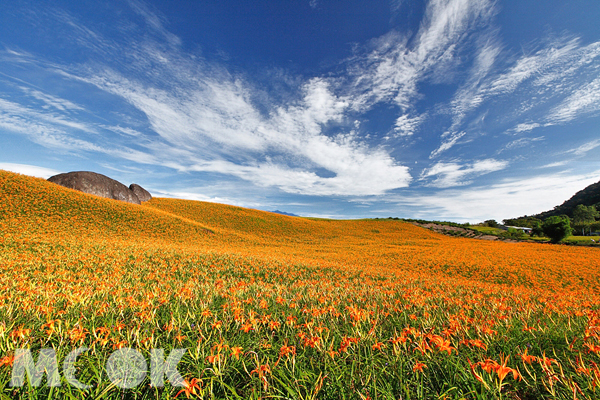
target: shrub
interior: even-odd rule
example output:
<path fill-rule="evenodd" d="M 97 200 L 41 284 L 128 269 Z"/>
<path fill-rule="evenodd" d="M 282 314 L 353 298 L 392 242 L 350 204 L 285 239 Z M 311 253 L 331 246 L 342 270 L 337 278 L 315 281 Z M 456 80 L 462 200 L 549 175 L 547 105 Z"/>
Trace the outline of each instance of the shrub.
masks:
<path fill-rule="evenodd" d="M 499 234 L 500 237 L 508 239 L 523 239 L 525 235 L 523 232 L 514 228 L 508 228 L 508 230 L 503 232 Z"/>
<path fill-rule="evenodd" d="M 543 231 L 546 236 L 549 237 L 552 243 L 557 243 L 559 242 L 571 234 L 572 230 L 570 225 L 570 221 L 568 217 L 563 215 L 564 216 L 551 216 L 545 220 L 542 226 Z"/>
<path fill-rule="evenodd" d="M 540 237 L 544 235 L 542 224 L 540 221 L 535 221 L 533 224 L 531 234 L 531 236 L 536 236 Z"/>

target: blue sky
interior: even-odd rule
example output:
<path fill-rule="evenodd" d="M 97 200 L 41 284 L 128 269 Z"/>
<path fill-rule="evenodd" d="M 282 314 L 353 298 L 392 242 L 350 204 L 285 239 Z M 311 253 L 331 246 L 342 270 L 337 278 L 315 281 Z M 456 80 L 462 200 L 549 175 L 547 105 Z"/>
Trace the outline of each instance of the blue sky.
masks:
<path fill-rule="evenodd" d="M 392 216 L 477 222 L 489 218 L 501 219 L 548 210 L 600 178 L 600 11 L 598 0 L 552 1 L 515 0 L 345 1 L 322 0 L 258 1 L 39 1 L 0 0 L 0 168 L 43 177 L 75 170 L 93 170 L 127 183 L 136 182 L 158 196 L 205 200 L 267 210 L 279 209 L 302 215 L 341 218 Z"/>

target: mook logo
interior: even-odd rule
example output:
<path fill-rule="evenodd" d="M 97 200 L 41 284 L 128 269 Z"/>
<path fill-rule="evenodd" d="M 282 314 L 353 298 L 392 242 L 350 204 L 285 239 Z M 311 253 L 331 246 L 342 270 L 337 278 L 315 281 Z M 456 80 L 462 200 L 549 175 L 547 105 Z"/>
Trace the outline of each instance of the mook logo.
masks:
<path fill-rule="evenodd" d="M 165 360 L 164 349 L 152 349 L 150 353 L 150 369 L 145 358 L 138 350 L 130 348 L 122 348 L 113 352 L 106 361 L 105 370 L 107 377 L 115 386 L 125 389 L 133 388 L 140 384 L 150 372 L 150 386 L 155 387 L 163 387 L 166 378 L 173 387 L 184 387 L 184 380 L 177 370 L 177 365 L 185 353 L 187 349 L 173 349 Z M 40 350 L 37 362 L 34 362 L 30 349 L 15 349 L 10 387 L 22 387 L 25 382 L 25 374 L 30 385 L 34 387 L 39 387 L 45 374 L 48 387 L 61 387 L 61 379 L 55 349 L 48 348 Z M 62 365 L 63 378 L 71 385 L 80 389 L 88 389 L 92 386 L 80 382 L 75 375 L 76 371 L 75 364 L 79 356 L 90 349 L 81 347 L 70 352 L 66 357 Z"/>

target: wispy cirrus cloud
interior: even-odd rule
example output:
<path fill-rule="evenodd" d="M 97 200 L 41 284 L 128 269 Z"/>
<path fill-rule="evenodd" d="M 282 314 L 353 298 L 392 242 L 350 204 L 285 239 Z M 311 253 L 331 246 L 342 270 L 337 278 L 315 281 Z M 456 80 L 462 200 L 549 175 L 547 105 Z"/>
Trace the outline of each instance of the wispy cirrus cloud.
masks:
<path fill-rule="evenodd" d="M 538 168 L 555 168 L 564 166 L 568 164 L 568 161 L 557 161 L 559 162 L 555 162 L 543 165 Z"/>
<path fill-rule="evenodd" d="M 430 153 L 430 159 L 436 158 L 456 145 L 461 138 L 468 133 L 464 130 L 458 130 L 468 113 L 475 109 L 485 101 L 485 96 L 481 90 L 482 83 L 491 71 L 500 53 L 501 49 L 493 34 L 487 33 L 480 41 L 474 62 L 469 72 L 466 82 L 458 89 L 450 103 L 449 109 L 452 116 L 452 125 L 441 136 L 441 144 Z"/>
<path fill-rule="evenodd" d="M 577 156 L 582 156 L 595 149 L 599 147 L 600 147 L 600 139 L 596 139 L 585 143 L 573 149 L 567 151 L 566 153 L 570 153 L 573 154 Z"/>
<path fill-rule="evenodd" d="M 55 110 L 46 110 L 42 111 L 5 100 L 0 99 L 0 128 L 9 132 L 17 133 L 26 136 L 32 141 L 42 146 L 63 152 L 75 154 L 81 152 L 104 154 L 136 162 L 154 164 L 158 161 L 149 153 L 128 147 L 124 145 L 105 145 L 96 139 L 103 134 L 103 141 L 107 141 L 107 133 L 112 129 L 106 129 L 101 125 L 72 120 Z M 52 101 L 62 105 L 62 99 L 55 97 Z"/>
<path fill-rule="evenodd" d="M 526 123 L 521 123 L 516 126 L 513 130 L 513 132 L 518 133 L 524 132 L 528 132 L 532 130 L 541 126 L 543 126 L 538 123 L 532 123 L 524 122 Z"/>
<path fill-rule="evenodd" d="M 512 141 L 507 144 L 501 149 L 500 148 L 499 153 L 505 150 L 514 149 L 529 146 L 533 144 L 535 142 L 537 142 L 545 140 L 545 136 L 541 136 L 537 137 L 530 137 L 520 138 Z"/>
<path fill-rule="evenodd" d="M 518 134 L 525 133 L 537 128 L 566 123 L 584 115 L 594 115 L 600 109 L 599 84 L 597 75 L 600 70 L 600 41 L 583 46 L 579 38 L 560 38 L 550 42 L 536 51 L 517 57 L 511 56 L 504 51 L 493 34 L 489 34 L 487 41 L 480 46 L 467 80 L 455 94 L 448 109 L 453 118 L 451 127 L 441 137 L 445 139 L 440 146 L 430 154 L 433 159 L 457 144 L 457 137 L 481 135 L 481 130 L 470 131 L 464 124 L 466 117 L 470 114 L 502 104 L 505 110 L 503 118 L 515 121 L 515 126 L 508 132 Z M 530 115 L 526 121 L 519 121 L 525 114 L 538 116 L 538 120 L 532 120 Z M 512 98 L 509 108 L 503 103 Z M 573 92 L 573 86 L 581 88 Z M 462 129 L 465 133 L 459 134 Z"/>
<path fill-rule="evenodd" d="M 51 168 L 40 167 L 34 165 L 14 163 L 0 163 L 0 169 L 3 170 L 14 172 L 26 175 L 42 178 L 46 179 L 61 172 Z"/>
<path fill-rule="evenodd" d="M 577 90 L 565 99 L 557 106 L 553 109 L 548 117 L 549 123 L 565 123 L 570 121 L 583 114 L 600 113 L 600 78 L 597 78 L 589 83 L 584 84 Z"/>
<path fill-rule="evenodd" d="M 453 116 L 453 121 L 449 131 L 455 131 L 463 121 L 467 113 L 478 107 L 485 99 L 485 95 L 481 90 L 481 84 L 490 73 L 501 51 L 501 47 L 497 42 L 493 35 L 488 35 L 483 38 L 478 48 L 474 63 L 470 71 L 466 82 L 456 93 L 450 104 Z"/>
<path fill-rule="evenodd" d="M 440 137 L 448 139 L 443 140 L 442 144 L 430 154 L 430 159 L 436 158 L 437 156 L 453 147 L 462 137 L 466 135 L 465 131 L 451 133 L 451 132 L 447 131 Z"/>
<path fill-rule="evenodd" d="M 427 5 L 425 16 L 415 36 L 411 38 L 395 31 L 389 33 L 370 42 L 365 55 L 359 55 L 352 59 L 349 66 L 349 72 L 352 78 L 350 89 L 352 94 L 351 99 L 351 109 L 363 111 L 378 103 L 391 101 L 405 111 L 413 108 L 413 101 L 418 95 L 418 82 L 434 79 L 442 79 L 459 62 L 456 58 L 456 54 L 470 31 L 483 25 L 496 13 L 493 1 L 483 0 L 431 0 Z"/>
<path fill-rule="evenodd" d="M 94 128 L 83 122 L 73 120 L 60 113 L 46 112 L 42 111 L 0 98 L 0 123 L 7 129 L 20 132 L 27 132 L 28 127 L 38 126 L 42 128 L 46 126 L 50 128 L 51 131 L 62 132 L 62 130 L 73 129 L 88 133 L 95 133 Z"/>
<path fill-rule="evenodd" d="M 165 28 L 165 20 L 157 13 L 152 11 L 144 2 L 137 0 L 127 0 L 129 6 L 138 14 L 142 17 L 148 27 L 155 33 L 167 41 L 167 43 L 172 46 L 180 46 L 182 42 L 180 38 Z"/>
<path fill-rule="evenodd" d="M 427 5 L 424 19 L 414 37 L 408 37 L 394 31 L 372 41 L 366 55 L 353 59 L 349 69 L 351 75 L 355 77 L 351 85 L 351 108 L 358 111 L 364 111 L 381 102 L 393 102 L 401 109 L 401 115 L 397 118 L 394 130 L 399 136 L 411 136 L 426 119 L 427 113 L 411 116 L 407 112 L 415 109 L 415 102 L 420 96 L 418 86 L 424 82 L 446 82 L 454 75 L 453 70 L 462 62 L 457 56 L 469 42 L 473 33 L 487 30 L 486 26 L 496 13 L 495 2 L 486 0 L 432 0 Z M 440 145 L 431 152 L 432 159 L 454 146 L 465 133 L 456 131 L 462 117 L 482 101 L 475 92 L 478 84 L 491 69 L 500 50 L 492 33 L 486 33 L 481 40 L 480 50 L 468 82 L 457 95 L 452 105 L 456 117 L 453 125 L 442 139 Z"/>
<path fill-rule="evenodd" d="M 321 195 L 381 194 L 388 190 L 406 186 L 411 179 L 408 168 L 400 165 L 383 149 L 369 146 L 351 129 L 325 136 L 324 130 L 328 124 L 341 122 L 348 104 L 333 93 L 327 80 L 313 77 L 302 86 L 301 97 L 291 103 L 274 106 L 268 115 L 261 113 L 252 101 L 252 88 L 243 78 L 233 76 L 216 64 L 205 68 L 195 65 L 181 53 L 152 46 L 140 46 L 132 56 L 144 64 L 155 64 L 169 81 L 157 81 L 157 73 L 145 81 L 129 78 L 123 73 L 101 66 L 78 68 L 63 68 L 60 72 L 63 77 L 88 84 L 119 98 L 144 114 L 151 128 L 160 138 L 152 143 L 137 143 L 144 148 L 140 150 L 121 146 L 120 150 L 111 149 L 110 153 L 133 161 L 155 163 L 182 171 L 205 171 L 235 176 L 261 186 L 274 186 L 288 192 Z M 69 130 L 88 132 L 101 128 L 135 136 L 136 130 L 69 122 L 49 112 L 38 112 L 21 106 L 16 114 L 32 116 L 39 129 L 33 129 L 23 121 L 9 120 L 6 115 L 11 104 L 4 102 L 4 127 L 34 136 L 34 140 L 43 145 L 103 152 L 108 150 L 69 134 Z M 43 123 L 52 129 L 43 131 Z"/>
<path fill-rule="evenodd" d="M 394 128 L 395 133 L 399 136 L 412 136 L 418 128 L 421 123 L 426 119 L 426 115 L 409 116 L 408 114 L 404 114 L 399 117 L 396 120 Z"/>
<path fill-rule="evenodd" d="M 70 111 L 83 110 L 82 107 L 68 100 L 44 93 L 42 91 L 22 86 L 18 89 L 20 89 L 25 93 L 41 102 L 44 109 L 53 108 L 59 111 L 65 112 Z"/>
<path fill-rule="evenodd" d="M 494 77 L 491 81 L 487 82 L 483 91 L 488 96 L 494 96 L 512 93 L 521 85 L 527 81 L 538 77 L 534 84 L 539 87 L 540 81 L 538 76 L 559 66 L 559 63 L 566 61 L 578 50 L 578 39 L 572 39 L 565 43 L 557 42 L 541 49 L 531 55 L 524 55 L 517 59 L 506 71 L 501 73 Z M 559 77 L 554 74 L 546 76 L 552 80 Z"/>
<path fill-rule="evenodd" d="M 444 188 L 459 186 L 464 186 L 470 184 L 474 178 L 482 175 L 501 170 L 507 167 L 509 163 L 506 161 L 491 159 L 486 159 L 467 164 L 460 164 L 456 162 L 448 162 L 450 163 L 439 162 L 435 164 L 421 173 L 421 180 L 426 180 L 429 178 L 436 177 L 428 185 L 433 187 Z"/>

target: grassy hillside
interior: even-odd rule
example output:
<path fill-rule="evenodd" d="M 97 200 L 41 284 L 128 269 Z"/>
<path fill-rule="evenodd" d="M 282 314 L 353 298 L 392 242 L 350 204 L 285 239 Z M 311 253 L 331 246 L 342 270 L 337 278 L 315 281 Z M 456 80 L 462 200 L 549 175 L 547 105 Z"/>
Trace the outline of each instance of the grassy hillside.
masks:
<path fill-rule="evenodd" d="M 398 220 L 345 221 L 299 218 L 211 203 L 157 198 L 141 206 L 90 196 L 37 179 L 0 171 L 0 398 L 172 398 L 183 389 L 168 384 L 163 388 L 150 387 L 149 377 L 133 389 L 120 389 L 110 382 L 102 368 L 113 350 L 125 347 L 137 348 L 148 360 L 151 348 L 188 349 L 177 367 L 187 384 L 180 396 L 199 398 L 444 398 L 574 398 L 594 398 L 600 381 L 600 330 L 600 260 L 596 249 L 524 243 L 502 243 L 443 236 Z M 62 378 L 62 387 L 8 387 L 15 348 L 30 348 L 36 356 L 40 348 L 54 347 L 60 363 L 74 347 L 90 348 L 78 361 L 77 378 L 91 387 L 79 390 Z"/>

